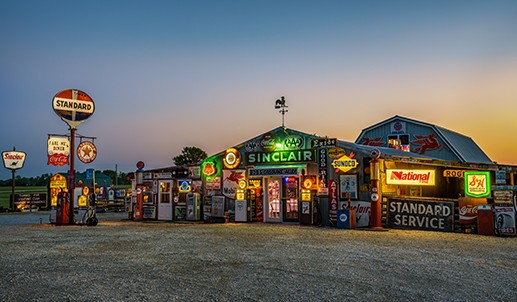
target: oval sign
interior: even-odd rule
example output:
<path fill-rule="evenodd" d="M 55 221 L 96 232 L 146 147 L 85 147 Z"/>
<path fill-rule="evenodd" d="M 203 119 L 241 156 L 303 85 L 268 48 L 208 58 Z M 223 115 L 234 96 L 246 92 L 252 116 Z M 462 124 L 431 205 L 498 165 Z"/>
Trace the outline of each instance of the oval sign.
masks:
<path fill-rule="evenodd" d="M 60 117 L 73 128 L 75 128 L 87 119 L 94 113 L 95 107 L 94 103 L 91 97 L 83 91 L 76 89 L 67 89 L 56 94 L 53 99 L 53 108 L 56 113 Z"/>
<path fill-rule="evenodd" d="M 77 149 L 77 154 L 80 161 L 84 163 L 90 163 L 94 161 L 97 155 L 97 150 L 95 146 L 92 142 L 86 141 L 81 143 L 80 143 Z"/>

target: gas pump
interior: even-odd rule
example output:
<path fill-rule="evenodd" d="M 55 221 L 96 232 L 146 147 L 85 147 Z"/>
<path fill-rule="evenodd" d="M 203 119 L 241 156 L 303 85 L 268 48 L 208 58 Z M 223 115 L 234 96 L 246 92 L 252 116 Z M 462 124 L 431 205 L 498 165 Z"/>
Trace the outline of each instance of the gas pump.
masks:
<path fill-rule="evenodd" d="M 55 224 L 57 220 L 57 213 L 58 197 L 59 193 L 66 189 L 67 187 L 66 178 L 60 174 L 56 174 L 50 178 L 49 186 L 50 196 L 50 203 L 51 207 L 50 216 L 50 223 L 51 223 Z"/>
<path fill-rule="evenodd" d="M 135 186 L 134 190 L 136 194 L 136 203 L 134 206 L 134 218 L 137 220 L 142 220 L 143 218 L 143 210 L 144 194 L 143 189 L 144 191 L 143 178 L 143 163 L 140 162 L 136 164 L 138 169 L 135 174 Z"/>
<path fill-rule="evenodd" d="M 316 221 L 315 214 L 317 214 L 319 210 L 315 201 L 317 189 L 317 176 L 313 175 L 308 175 L 303 177 L 303 180 L 300 192 L 301 197 L 300 201 L 301 205 L 300 209 L 300 224 L 308 225 L 312 225 L 316 222 L 321 223 Z"/>
<path fill-rule="evenodd" d="M 186 201 L 187 205 L 187 209 L 186 220 L 193 221 L 197 221 L 201 219 L 201 197 L 199 193 L 195 192 L 189 192 L 187 195 L 187 199 Z"/>
<path fill-rule="evenodd" d="M 67 191 L 62 191 L 58 194 L 57 198 L 56 217 L 56 225 L 65 225 L 69 224 L 69 215 L 70 199 L 69 195 Z"/>
<path fill-rule="evenodd" d="M 313 196 L 310 190 L 305 189 L 301 189 L 301 205 L 300 220 L 300 224 L 308 225 L 312 225 L 314 221 L 313 218 L 314 207 Z"/>
<path fill-rule="evenodd" d="M 88 209 L 89 194 L 90 192 L 89 187 L 85 186 L 82 188 L 82 194 L 77 197 L 77 204 L 78 208 L 77 223 L 80 224 L 86 224 L 87 215 Z"/>
<path fill-rule="evenodd" d="M 245 189 L 247 186 L 247 182 L 244 180 L 240 180 L 238 184 L 238 187 L 236 191 L 235 210 L 235 221 L 238 222 L 247 222 L 248 220 L 248 203 L 245 197 Z"/>

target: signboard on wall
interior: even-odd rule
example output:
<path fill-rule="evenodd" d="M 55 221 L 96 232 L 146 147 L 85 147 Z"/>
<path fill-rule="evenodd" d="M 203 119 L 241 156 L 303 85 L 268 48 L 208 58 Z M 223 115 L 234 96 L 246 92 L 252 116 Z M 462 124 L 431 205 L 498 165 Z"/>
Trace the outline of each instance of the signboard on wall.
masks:
<path fill-rule="evenodd" d="M 478 205 L 483 205 L 487 204 L 487 198 L 477 198 L 459 197 L 458 202 L 459 220 L 460 224 L 477 224 L 477 213 Z"/>
<path fill-rule="evenodd" d="M 386 184 L 391 185 L 410 185 L 431 186 L 435 185 L 435 170 L 427 169 L 386 169 Z"/>
<path fill-rule="evenodd" d="M 491 187 L 490 178 L 490 172 L 484 171 L 470 171 L 464 173 L 465 195 L 472 197 L 486 197 L 490 195 L 490 185 Z"/>
<path fill-rule="evenodd" d="M 231 199 L 235 199 L 236 198 L 236 194 L 239 187 L 239 183 L 240 181 L 245 179 L 245 170 L 223 170 L 223 187 L 222 191 L 223 195 Z"/>
<path fill-rule="evenodd" d="M 351 201 L 351 208 L 356 211 L 356 227 L 360 228 L 361 227 L 369 227 L 371 204 L 369 201 Z M 339 204 L 339 209 L 342 210 L 347 210 L 349 209 L 348 205 L 348 201 L 340 201 Z"/>
<path fill-rule="evenodd" d="M 388 202 L 387 227 L 394 228 L 439 231 L 445 231 L 449 232 L 453 231 L 454 225 L 454 202 L 443 202 L 419 200 L 390 199 Z"/>

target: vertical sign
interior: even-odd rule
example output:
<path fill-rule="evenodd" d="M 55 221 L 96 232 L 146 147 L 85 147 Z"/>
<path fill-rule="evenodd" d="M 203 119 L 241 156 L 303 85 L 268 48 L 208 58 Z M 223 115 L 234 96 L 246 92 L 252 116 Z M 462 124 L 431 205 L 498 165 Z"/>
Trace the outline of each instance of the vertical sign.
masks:
<path fill-rule="evenodd" d="M 329 181 L 329 218 L 333 225 L 336 225 L 337 221 L 338 200 L 338 185 L 336 181 L 332 179 L 330 180 Z"/>
<path fill-rule="evenodd" d="M 318 152 L 318 158 L 319 180 L 319 195 L 328 195 L 328 188 L 327 184 L 328 180 L 327 169 L 327 149 L 325 148 L 319 148 L 317 152 Z"/>

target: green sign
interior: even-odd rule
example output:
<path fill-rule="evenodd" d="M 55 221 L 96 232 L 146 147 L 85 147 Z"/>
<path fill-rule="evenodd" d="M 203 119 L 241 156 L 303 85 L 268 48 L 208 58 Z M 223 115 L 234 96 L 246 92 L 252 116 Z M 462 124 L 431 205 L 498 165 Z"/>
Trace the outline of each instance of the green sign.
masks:
<path fill-rule="evenodd" d="M 486 197 L 490 195 L 490 189 L 491 185 L 490 180 L 490 173 L 488 172 L 474 171 L 464 172 L 465 195 L 472 197 Z"/>
<path fill-rule="evenodd" d="M 301 150 L 289 150 L 270 152 L 249 152 L 245 153 L 245 160 L 247 165 L 262 164 L 289 163 L 315 162 L 316 154 L 315 149 L 303 149 Z"/>

